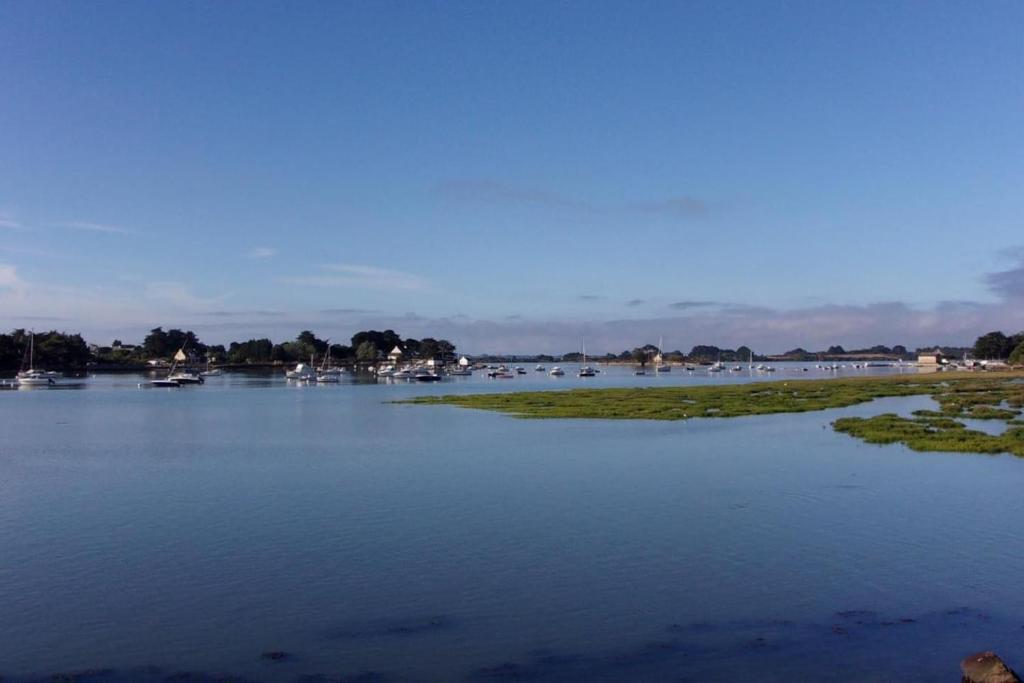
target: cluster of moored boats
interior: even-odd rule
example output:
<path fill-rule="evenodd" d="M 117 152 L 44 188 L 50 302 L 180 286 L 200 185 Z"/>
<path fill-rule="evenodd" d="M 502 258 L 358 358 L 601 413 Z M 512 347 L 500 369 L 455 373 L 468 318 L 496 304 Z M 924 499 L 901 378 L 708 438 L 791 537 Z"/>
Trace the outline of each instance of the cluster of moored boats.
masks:
<path fill-rule="evenodd" d="M 528 374 L 526 368 L 518 366 L 470 364 L 464 357 L 459 364 L 452 366 L 437 365 L 431 362 L 401 365 L 385 364 L 369 369 L 378 379 L 387 381 L 438 382 L 446 377 L 471 376 L 474 371 L 483 371 L 491 379 L 508 379 Z M 188 357 L 183 346 L 176 354 L 167 375 L 149 380 L 148 386 L 171 388 L 204 384 L 207 377 L 223 375 L 223 370 L 214 367 L 208 362 L 205 370 L 183 367 L 179 370 L 179 364 L 187 361 Z M 332 364 L 329 350 L 318 367 L 311 356 L 310 363 L 299 363 L 285 374 L 287 381 L 298 383 L 339 383 L 349 370 Z M 13 381 L 20 386 L 55 386 L 62 377 L 61 373 L 34 368 L 34 335 L 32 335 L 20 370 Z M 776 368 L 765 364 L 754 365 L 751 358 L 749 364 L 728 366 L 720 360 L 706 367 L 707 373 L 743 372 L 774 373 Z M 848 368 L 861 369 L 884 367 L 904 367 L 904 363 L 872 362 L 856 362 L 849 364 L 817 364 L 815 368 L 822 371 L 834 372 Z M 587 364 L 585 349 L 582 362 L 576 373 L 581 378 L 596 376 L 601 371 Z M 538 363 L 533 369 L 535 373 L 546 373 L 553 377 L 565 376 L 566 372 L 558 365 L 550 369 Z M 654 373 L 667 373 L 672 371 L 672 366 L 662 361 L 659 354 Z M 693 373 L 703 366 L 685 364 L 680 366 L 683 371 Z M 645 375 L 647 371 L 642 367 L 635 370 L 634 375 Z M 800 371 L 806 372 L 809 368 L 803 367 Z"/>
<path fill-rule="evenodd" d="M 528 375 L 527 370 L 521 366 L 510 368 L 504 365 L 500 365 L 496 366 L 492 365 L 488 366 L 480 365 L 476 369 L 486 370 L 486 374 L 489 378 L 496 379 L 510 379 L 520 375 Z M 544 366 L 539 364 L 534 367 L 534 372 L 545 373 L 555 377 L 565 376 L 566 372 L 559 366 L 553 366 L 550 371 Z M 578 376 L 583 377 L 589 377 L 594 376 L 599 371 L 594 369 L 589 366 L 583 365 L 578 371 Z"/>

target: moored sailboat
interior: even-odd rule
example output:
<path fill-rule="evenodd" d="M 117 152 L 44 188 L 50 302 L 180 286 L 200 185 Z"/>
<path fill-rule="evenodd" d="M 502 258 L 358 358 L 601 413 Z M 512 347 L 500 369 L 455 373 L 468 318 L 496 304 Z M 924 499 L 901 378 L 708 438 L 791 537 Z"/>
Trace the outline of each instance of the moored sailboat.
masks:
<path fill-rule="evenodd" d="M 585 377 L 593 377 L 596 375 L 596 371 L 591 367 L 587 363 L 585 343 L 581 338 L 582 356 L 582 364 L 578 372 L 578 377 L 584 378 Z"/>
<path fill-rule="evenodd" d="M 16 377 L 17 384 L 21 386 L 49 386 L 55 384 L 55 378 L 60 374 L 34 368 L 34 332 L 30 332 L 30 343 L 26 355 L 22 363 L 22 368 L 18 373 Z"/>

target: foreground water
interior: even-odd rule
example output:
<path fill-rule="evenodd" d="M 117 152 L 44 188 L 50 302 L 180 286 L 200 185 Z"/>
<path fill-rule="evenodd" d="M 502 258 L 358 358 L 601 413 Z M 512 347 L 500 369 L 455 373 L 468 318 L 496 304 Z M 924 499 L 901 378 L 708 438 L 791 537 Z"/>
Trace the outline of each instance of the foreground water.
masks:
<path fill-rule="evenodd" d="M 681 422 L 526 421 L 455 408 L 394 405 L 385 401 L 418 393 L 579 386 L 542 376 L 490 383 L 476 378 L 440 385 L 288 387 L 280 378 L 231 375 L 188 390 L 139 390 L 137 376 L 93 378 L 79 391 L 3 391 L 0 400 L 0 675 L 18 680 L 91 669 L 96 680 L 159 680 L 186 670 L 194 681 L 227 673 L 253 680 L 368 680 L 395 681 L 509 680 L 650 681 L 695 680 L 952 680 L 960 656 L 995 647 L 1013 664 L 1024 661 L 1023 531 L 1024 462 L 1008 456 L 917 454 L 898 446 L 875 447 L 830 431 L 835 417 L 930 406 L 921 396 L 820 413 Z M 597 383 L 745 381 L 750 378 L 637 378 L 613 369 Z M 271 649 L 290 653 L 283 662 L 260 658 Z M 806 376 L 785 368 L 775 380 Z"/>

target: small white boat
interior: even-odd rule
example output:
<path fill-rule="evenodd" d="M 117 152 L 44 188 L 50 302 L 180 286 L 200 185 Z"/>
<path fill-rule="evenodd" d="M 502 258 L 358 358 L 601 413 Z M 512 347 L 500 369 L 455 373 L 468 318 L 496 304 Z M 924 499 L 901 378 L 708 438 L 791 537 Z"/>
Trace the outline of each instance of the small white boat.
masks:
<path fill-rule="evenodd" d="M 300 362 L 293 370 L 286 372 L 286 377 L 288 380 L 299 381 L 310 381 L 315 380 L 317 374 L 312 366 Z"/>
<path fill-rule="evenodd" d="M 420 370 L 415 373 L 414 379 L 419 382 L 438 382 L 442 379 L 440 375 L 426 370 Z"/>
<path fill-rule="evenodd" d="M 403 368 L 394 372 L 391 376 L 395 379 L 403 379 L 407 380 L 412 379 L 416 376 L 415 375 L 411 368 Z"/>
<path fill-rule="evenodd" d="M 660 373 L 664 373 L 671 372 L 671 366 L 663 364 L 662 365 L 658 365 L 656 368 L 656 372 Z"/>
<path fill-rule="evenodd" d="M 554 366 L 549 374 L 552 376 L 564 376 L 565 372 L 558 366 Z"/>
<path fill-rule="evenodd" d="M 202 376 L 191 372 L 181 371 L 179 372 L 173 372 L 166 378 L 168 381 L 172 381 L 180 385 L 188 385 L 203 384 L 205 380 Z"/>
<path fill-rule="evenodd" d="M 535 366 L 534 370 L 537 372 L 545 372 L 546 370 L 545 366 L 539 364 Z"/>
<path fill-rule="evenodd" d="M 48 373 L 40 371 L 27 371 L 18 373 L 16 381 L 19 386 L 47 386 L 54 385 L 56 382 Z"/>

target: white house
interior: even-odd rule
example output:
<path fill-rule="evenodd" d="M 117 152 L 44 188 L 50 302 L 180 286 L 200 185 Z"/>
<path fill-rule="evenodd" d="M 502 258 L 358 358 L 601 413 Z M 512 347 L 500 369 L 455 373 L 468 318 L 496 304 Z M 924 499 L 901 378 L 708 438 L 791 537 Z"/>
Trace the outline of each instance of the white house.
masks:
<path fill-rule="evenodd" d="M 388 355 L 388 359 L 392 364 L 396 364 L 401 360 L 403 353 L 400 347 L 396 345 L 391 351 Z"/>

